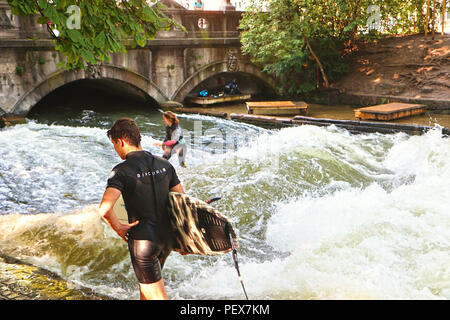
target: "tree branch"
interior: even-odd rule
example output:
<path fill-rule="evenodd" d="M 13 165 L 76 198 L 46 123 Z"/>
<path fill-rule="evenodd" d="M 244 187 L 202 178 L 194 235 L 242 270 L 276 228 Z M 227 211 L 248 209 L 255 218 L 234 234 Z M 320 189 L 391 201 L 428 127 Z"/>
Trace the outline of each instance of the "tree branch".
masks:
<path fill-rule="evenodd" d="M 51 28 L 48 23 L 46 24 L 47 30 L 50 34 L 55 40 L 59 40 L 59 39 L 55 34 Z M 44 12 L 43 14 L 42 10 L 39 5 L 38 0 L 35 0 L 35 3 L 38 10 L 42 17 L 45 17 Z"/>
<path fill-rule="evenodd" d="M 319 59 L 313 50 L 306 36 L 305 35 L 304 40 L 310 52 L 316 61 L 318 65 L 321 72 L 323 78 L 325 82 L 325 87 L 327 88 L 329 87 L 329 83 L 325 73 L 322 65 Z"/>

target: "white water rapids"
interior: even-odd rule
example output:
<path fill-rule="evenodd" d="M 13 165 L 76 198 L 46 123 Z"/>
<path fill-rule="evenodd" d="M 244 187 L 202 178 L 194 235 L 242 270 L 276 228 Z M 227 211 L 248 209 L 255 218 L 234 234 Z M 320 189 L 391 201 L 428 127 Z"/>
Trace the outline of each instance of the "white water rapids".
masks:
<path fill-rule="evenodd" d="M 354 135 L 334 127 L 324 128 L 309 126 L 270 130 L 235 122 L 205 117 L 183 116 L 182 126 L 192 132 L 196 121 L 202 121 L 210 128 L 218 128 L 229 135 L 219 138 L 228 141 L 233 135 L 234 147 L 223 152 L 212 152 L 207 137 L 189 149 L 187 169 L 179 168 L 177 158 L 171 159 L 187 192 L 203 199 L 218 195 L 223 198 L 216 205 L 223 213 L 231 218 L 240 242 L 239 256 L 242 276 L 250 299 L 450 299 L 450 142 L 437 128 L 421 136 L 369 134 Z M 98 292 L 122 299 L 138 299 L 138 293 L 126 246 L 99 218 L 97 210 L 111 168 L 120 161 L 106 137 L 106 128 L 36 123 L 32 120 L 26 124 L 0 130 L 0 252 L 29 262 L 57 273 L 70 282 L 92 288 Z M 172 253 L 163 272 L 170 299 L 243 299 L 243 294 L 230 255 L 215 257 L 182 256 Z M 154 126 L 151 121 L 140 125 L 146 126 L 142 147 L 157 154 L 162 152 L 151 144 L 163 135 L 162 126 Z"/>

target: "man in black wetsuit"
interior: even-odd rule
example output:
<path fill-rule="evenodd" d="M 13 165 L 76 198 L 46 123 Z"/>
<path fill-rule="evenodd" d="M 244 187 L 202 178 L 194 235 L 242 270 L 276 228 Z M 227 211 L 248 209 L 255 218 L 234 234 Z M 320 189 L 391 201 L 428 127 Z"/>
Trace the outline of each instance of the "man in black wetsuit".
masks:
<path fill-rule="evenodd" d="M 167 299 L 164 284 L 161 273 L 165 261 L 173 248 L 172 233 L 167 211 L 169 191 L 184 193 L 174 168 L 168 161 L 143 150 L 140 143 L 141 137 L 136 123 L 132 119 L 124 118 L 116 121 L 113 126 L 107 133 L 118 155 L 125 161 L 114 167 L 110 174 L 107 185 L 100 207 L 100 213 L 105 221 L 111 226 L 114 231 L 128 243 L 132 263 L 139 283 L 140 295 L 141 299 Z M 129 224 L 121 224 L 118 220 L 113 208 L 121 194 L 123 198 L 128 214 Z"/>

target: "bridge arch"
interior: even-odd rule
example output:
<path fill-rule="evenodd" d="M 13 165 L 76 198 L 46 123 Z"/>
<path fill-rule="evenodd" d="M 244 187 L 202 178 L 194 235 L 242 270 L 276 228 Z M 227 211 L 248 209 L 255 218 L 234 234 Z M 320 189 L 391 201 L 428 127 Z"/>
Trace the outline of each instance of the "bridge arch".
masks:
<path fill-rule="evenodd" d="M 183 102 L 183 101 L 193 89 L 206 80 L 217 75 L 229 73 L 241 73 L 250 75 L 256 78 L 262 82 L 275 93 L 278 93 L 275 80 L 271 77 L 263 73 L 260 68 L 248 61 L 238 61 L 237 66 L 233 71 L 228 70 L 228 60 L 221 60 L 206 65 L 202 67 L 184 81 L 172 95 L 171 100 L 179 102 Z"/>
<path fill-rule="evenodd" d="M 102 80 L 125 84 L 137 90 L 153 99 L 158 103 L 161 103 L 168 100 L 165 94 L 150 80 L 134 72 L 121 67 L 110 65 L 99 65 L 83 70 L 68 70 L 58 71 L 52 74 L 32 89 L 24 94 L 15 104 L 12 110 L 13 114 L 26 116 L 36 104 L 52 92 L 65 85 L 80 80 Z"/>

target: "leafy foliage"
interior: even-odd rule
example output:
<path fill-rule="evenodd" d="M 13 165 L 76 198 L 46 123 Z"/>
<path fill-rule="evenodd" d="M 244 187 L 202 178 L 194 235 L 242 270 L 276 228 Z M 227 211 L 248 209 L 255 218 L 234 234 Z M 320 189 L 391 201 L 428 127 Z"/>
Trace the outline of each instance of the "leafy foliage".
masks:
<path fill-rule="evenodd" d="M 110 60 L 110 53 L 125 53 L 128 40 L 133 48 L 137 45 L 144 47 L 149 39 L 153 38 L 158 30 L 166 30 L 177 24 L 163 13 L 165 7 L 159 3 L 149 5 L 146 0 L 20 0 L 7 0 L 14 15 L 29 16 L 39 15 L 38 23 L 46 25 L 56 42 L 55 49 L 63 54 L 67 59 L 62 63 L 67 69 L 80 68 L 85 68 L 87 64 L 94 64 Z M 76 5 L 79 11 L 67 10 L 72 5 Z M 55 34 L 51 26 L 59 31 L 59 35 Z M 79 25 L 74 25 L 75 19 L 79 20 Z"/>
<path fill-rule="evenodd" d="M 321 85 L 323 81 L 336 79 L 340 75 L 348 70 L 346 57 L 355 49 L 355 43 L 358 38 L 366 38 L 377 37 L 384 33 L 399 33 L 418 32 L 423 30 L 423 5 L 425 0 L 253 0 L 249 10 L 245 12 L 240 25 L 243 52 L 248 55 L 253 62 L 262 65 L 265 71 L 278 79 L 284 93 L 291 94 L 299 94 L 310 91 Z M 377 30 L 369 31 L 366 23 L 375 16 L 368 8 L 372 5 L 376 5 L 379 9 L 379 25 Z M 318 72 L 321 64 L 324 71 L 323 75 Z"/>

